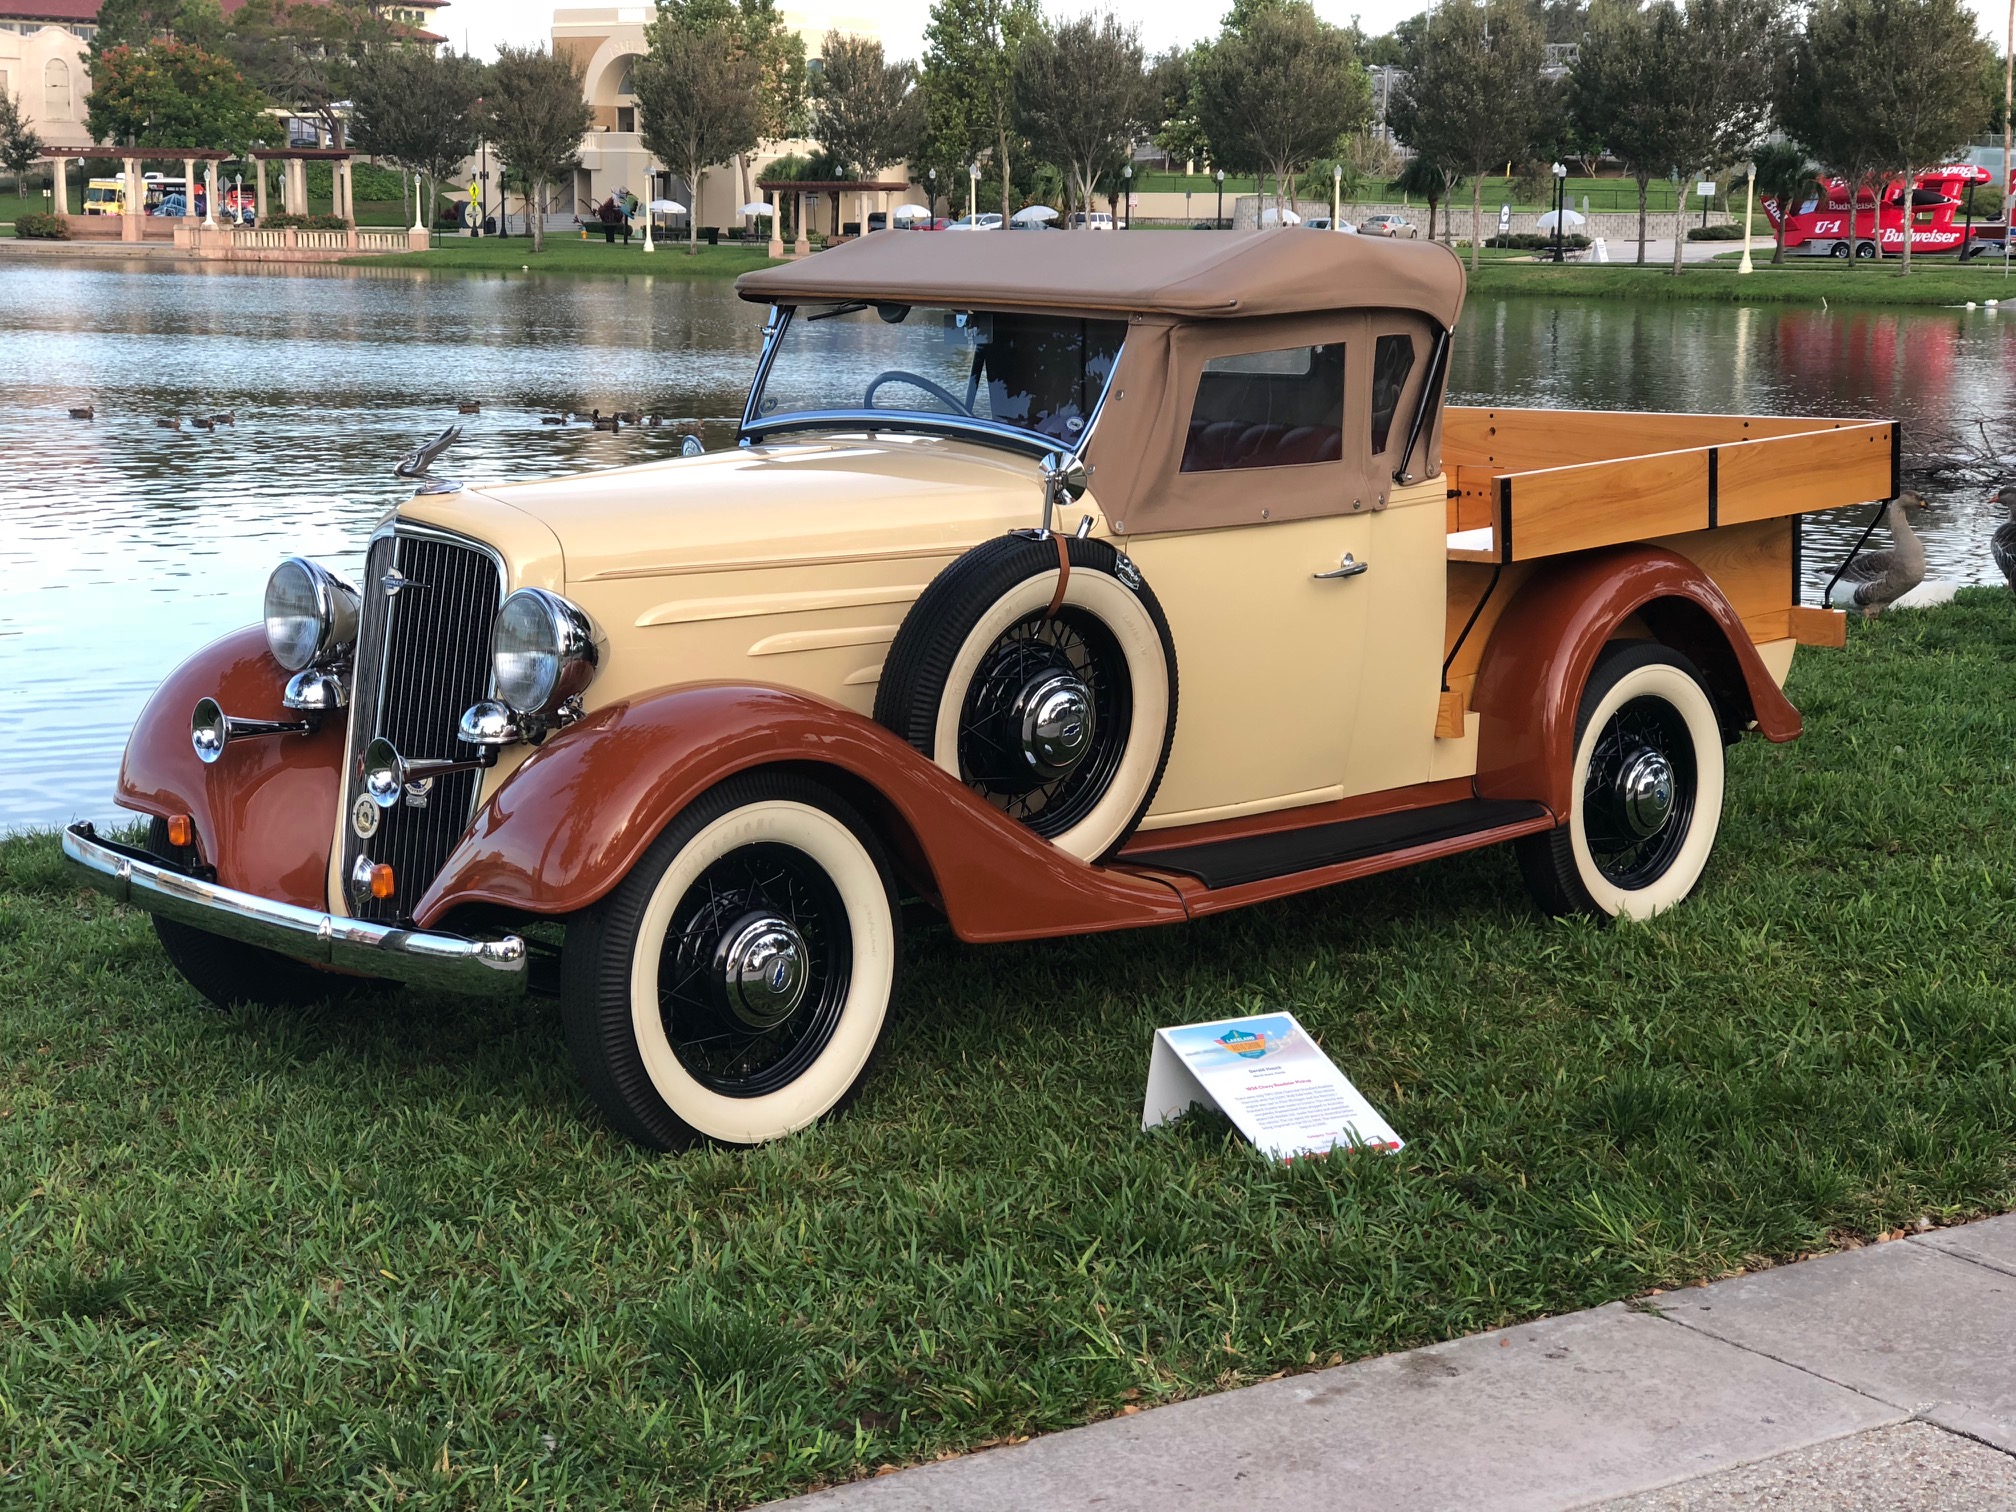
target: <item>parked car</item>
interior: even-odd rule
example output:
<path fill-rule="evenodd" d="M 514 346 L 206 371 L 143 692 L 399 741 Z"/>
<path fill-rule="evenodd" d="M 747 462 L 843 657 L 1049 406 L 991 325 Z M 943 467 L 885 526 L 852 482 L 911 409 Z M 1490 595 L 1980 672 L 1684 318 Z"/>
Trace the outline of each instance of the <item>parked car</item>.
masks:
<path fill-rule="evenodd" d="M 1114 217 L 1110 212 L 1078 211 L 1071 214 L 1070 223 L 1073 229 L 1101 230 L 1108 231 L 1115 229 Z"/>
<path fill-rule="evenodd" d="M 1319 230 L 1333 230 L 1332 222 L 1329 216 L 1311 217 L 1303 223 L 1306 229 Z M 1347 221 L 1339 220 L 1333 227 L 1338 233 L 1356 234 L 1359 229 Z"/>
<path fill-rule="evenodd" d="M 900 971 L 903 898 L 972 942 L 1036 939 L 1178 922 L 1494 843 L 1511 842 L 1543 908 L 1603 918 L 1657 914 L 1695 889 L 1724 815 L 1725 747 L 1746 731 L 1790 741 L 1801 721 L 1780 690 L 1797 645 L 1841 645 L 1841 612 L 1802 605 L 1799 513 L 1886 496 L 1898 487 L 1893 423 L 1449 407 L 1442 400 L 1465 274 L 1440 245 L 1258 232 L 950 244 L 875 236 L 739 280 L 764 337 L 735 447 L 621 469 L 478 487 L 431 475 L 371 533 L 359 586 L 305 557 L 274 569 L 260 622 L 195 653 L 155 692 L 129 738 L 115 799 L 151 826 L 139 846 L 73 824 L 62 843 L 80 878 L 151 914 L 169 962 L 215 1003 L 296 1004 L 372 978 L 478 993 L 554 992 L 574 1065 L 613 1126 L 650 1148 L 776 1139 L 843 1106 L 870 1072 Z"/>
<path fill-rule="evenodd" d="M 1001 229 L 1004 223 L 1002 215 L 996 211 L 987 213 L 970 214 L 952 222 L 946 229 L 956 231 L 991 230 Z"/>
<path fill-rule="evenodd" d="M 1363 235 L 1402 239 L 1416 239 L 1419 235 L 1417 228 L 1400 216 L 1386 213 L 1373 215 L 1360 222 L 1358 229 Z"/>

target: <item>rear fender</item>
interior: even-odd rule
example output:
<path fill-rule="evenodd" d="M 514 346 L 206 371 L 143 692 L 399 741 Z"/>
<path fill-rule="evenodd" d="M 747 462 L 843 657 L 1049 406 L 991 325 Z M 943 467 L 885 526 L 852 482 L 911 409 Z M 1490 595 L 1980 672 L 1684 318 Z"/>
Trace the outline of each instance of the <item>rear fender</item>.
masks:
<path fill-rule="evenodd" d="M 271 657 L 263 625 L 228 633 L 181 664 L 149 699 L 129 738 L 115 796 L 120 806 L 159 818 L 186 812 L 193 819 L 198 853 L 225 887 L 316 910 L 326 908 L 326 876 L 338 805 L 344 749 L 344 720 L 328 719 L 315 733 L 234 741 L 208 766 L 197 758 L 190 739 L 190 715 L 200 698 L 212 696 L 229 715 L 270 720 L 297 720 L 303 716 L 282 704 L 288 673 Z"/>
<path fill-rule="evenodd" d="M 1799 712 L 1785 699 L 1725 595 L 1696 564 L 1667 549 L 1632 546 L 1583 554 L 1543 568 L 1528 578 L 1496 624 L 1480 662 L 1472 703 L 1480 716 L 1476 791 L 1480 797 L 1537 799 L 1561 819 L 1570 811 L 1576 713 L 1584 686 L 1599 653 L 1633 614 L 1653 638 L 1684 654 L 1701 670 L 1730 736 L 1753 725 L 1771 742 L 1789 742 L 1801 732 Z"/>
<path fill-rule="evenodd" d="M 1004 816 L 887 730 L 859 714 L 806 694 L 766 686 L 695 683 L 600 708 L 529 756 L 481 808 L 470 830 L 415 909 L 417 923 L 429 928 L 452 910 L 479 904 L 539 915 L 564 915 L 592 905 L 614 888 L 668 823 L 698 796 L 731 775 L 779 764 L 828 779 L 866 810 L 900 858 L 922 873 L 911 880 L 934 895 L 960 937 L 970 941 L 1022 939 L 1132 927 L 1187 917 L 1177 891 L 1163 883 L 1077 861 Z"/>

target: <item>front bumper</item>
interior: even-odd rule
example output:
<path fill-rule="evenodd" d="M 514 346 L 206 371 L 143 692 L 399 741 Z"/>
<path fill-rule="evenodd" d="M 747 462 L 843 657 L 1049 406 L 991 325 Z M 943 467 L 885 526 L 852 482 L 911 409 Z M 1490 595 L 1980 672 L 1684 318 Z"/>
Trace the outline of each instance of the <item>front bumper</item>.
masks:
<path fill-rule="evenodd" d="M 514 996 L 526 991 L 528 954 L 524 941 L 515 935 L 479 941 L 448 934 L 407 930 L 310 910 L 227 888 L 171 869 L 149 852 L 102 839 L 88 822 L 70 825 L 63 834 L 63 853 L 89 884 L 123 902 L 170 920 L 314 964 L 435 989 L 490 996 Z"/>

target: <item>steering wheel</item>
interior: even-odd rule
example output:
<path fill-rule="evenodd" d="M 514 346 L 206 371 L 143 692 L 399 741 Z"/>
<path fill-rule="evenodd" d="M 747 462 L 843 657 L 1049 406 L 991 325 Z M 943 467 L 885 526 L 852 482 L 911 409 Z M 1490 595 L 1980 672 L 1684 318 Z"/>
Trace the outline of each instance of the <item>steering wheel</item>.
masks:
<path fill-rule="evenodd" d="M 971 417 L 975 414 L 971 407 L 934 381 L 904 370 L 888 370 L 878 375 L 867 387 L 862 403 L 864 408 L 873 408 L 875 395 L 885 385 L 891 383 L 906 383 L 926 391 L 959 413 Z"/>

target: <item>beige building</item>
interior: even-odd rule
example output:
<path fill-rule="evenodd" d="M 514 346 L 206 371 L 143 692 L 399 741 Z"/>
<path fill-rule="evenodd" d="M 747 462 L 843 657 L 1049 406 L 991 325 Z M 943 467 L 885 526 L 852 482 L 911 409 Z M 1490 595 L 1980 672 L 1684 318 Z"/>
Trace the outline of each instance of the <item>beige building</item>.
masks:
<path fill-rule="evenodd" d="M 84 140 L 84 121 L 90 86 L 87 47 L 96 32 L 95 20 L 101 0 L 0 0 L 0 92 L 19 99 L 31 128 L 46 141 L 74 142 Z"/>
<path fill-rule="evenodd" d="M 585 95 L 595 114 L 583 145 L 570 205 L 554 207 L 592 220 L 593 207 L 622 189 L 646 200 L 667 198 L 692 207 L 701 226 L 726 227 L 741 224 L 740 205 L 766 196 L 755 186 L 769 165 L 787 154 L 816 152 L 816 143 L 800 139 L 763 142 L 745 165 L 725 164 L 706 173 L 696 205 L 691 186 L 665 170 L 645 149 L 639 131 L 632 68 L 646 50 L 644 28 L 656 13 L 651 5 L 555 10 L 552 29 L 552 50 L 577 61 L 583 70 Z M 829 29 L 879 38 L 882 29 L 875 16 L 834 7 L 785 7 L 785 20 L 805 41 L 808 60 L 816 60 Z M 900 167 L 880 174 L 887 181 L 907 177 Z M 850 205 L 844 212 L 850 219 L 858 212 Z M 887 209 L 880 198 L 870 209 Z"/>

